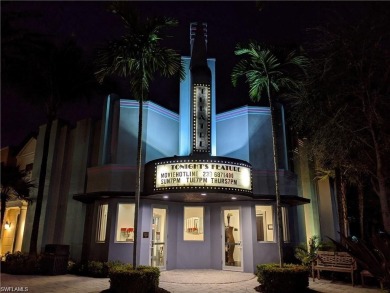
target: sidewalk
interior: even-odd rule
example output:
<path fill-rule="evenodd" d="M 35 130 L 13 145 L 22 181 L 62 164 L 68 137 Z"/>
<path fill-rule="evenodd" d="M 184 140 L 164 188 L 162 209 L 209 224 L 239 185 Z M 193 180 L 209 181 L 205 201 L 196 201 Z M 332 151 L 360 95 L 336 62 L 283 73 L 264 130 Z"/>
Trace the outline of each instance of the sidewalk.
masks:
<path fill-rule="evenodd" d="M 214 270 L 172 270 L 161 272 L 160 281 L 160 287 L 171 293 L 196 293 L 201 292 L 210 293 L 225 292 L 229 293 L 248 292 L 258 292 L 254 289 L 259 285 L 255 276 L 249 273 L 233 272 Z M 109 289 L 109 278 L 93 278 L 70 275 L 48 276 L 12 275 L 1 273 L 1 292 L 34 292 L 38 293 L 57 292 L 65 292 L 74 293 L 83 292 L 96 293 Z M 342 283 L 334 283 L 328 280 L 317 280 L 313 283 L 311 279 L 309 287 L 312 293 L 318 292 L 325 293 L 375 293 L 384 292 L 377 288 L 363 288 L 359 285 L 354 287 L 350 284 Z"/>

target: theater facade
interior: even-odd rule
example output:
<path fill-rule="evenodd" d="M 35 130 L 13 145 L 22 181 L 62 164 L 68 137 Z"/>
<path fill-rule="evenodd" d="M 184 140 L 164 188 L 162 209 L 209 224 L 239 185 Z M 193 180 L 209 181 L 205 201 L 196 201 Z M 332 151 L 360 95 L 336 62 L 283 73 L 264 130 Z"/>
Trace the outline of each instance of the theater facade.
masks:
<path fill-rule="evenodd" d="M 212 269 L 254 272 L 257 264 L 278 261 L 273 155 L 270 111 L 269 107 L 245 106 L 221 113 L 216 113 L 215 59 L 207 57 L 207 28 L 205 24 L 192 24 L 190 38 L 191 56 L 182 58 L 187 76 L 180 83 L 180 112 L 176 113 L 150 101 L 144 102 L 142 173 L 142 186 L 139 215 L 137 255 L 139 264 L 156 266 L 162 269 Z M 39 248 L 51 243 L 70 244 L 71 259 L 131 262 L 134 238 L 135 184 L 139 104 L 133 100 L 122 99 L 114 94 L 107 97 L 101 122 L 85 118 L 74 129 L 59 121 L 53 124 L 51 145 L 48 160 L 51 167 L 47 178 L 39 238 Z M 287 252 L 300 242 L 315 234 L 334 235 L 335 219 L 332 193 L 327 186 L 319 189 L 312 185 L 307 159 L 296 159 L 295 170 L 292 169 L 293 152 L 288 149 L 287 132 L 284 117 L 284 109 L 280 106 L 278 110 L 278 145 L 280 156 L 278 164 L 281 194 L 284 242 Z M 35 206 L 28 207 L 22 249 L 28 251 Z M 33 177 L 38 175 L 42 151 L 44 125 L 37 140 Z M 321 215 L 332 217 L 321 223 Z M 319 190 L 324 194 L 319 202 Z"/>

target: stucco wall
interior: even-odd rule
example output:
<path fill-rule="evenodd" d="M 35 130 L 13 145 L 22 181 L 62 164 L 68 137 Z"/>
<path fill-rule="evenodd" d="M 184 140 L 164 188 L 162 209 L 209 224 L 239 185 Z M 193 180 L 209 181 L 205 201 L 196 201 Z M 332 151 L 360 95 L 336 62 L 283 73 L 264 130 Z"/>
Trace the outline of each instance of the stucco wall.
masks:
<path fill-rule="evenodd" d="M 179 119 L 178 114 L 172 112 L 149 101 L 146 106 L 146 120 L 145 135 L 146 139 L 145 152 L 145 162 L 148 162 L 152 160 L 178 155 L 179 151 Z"/>
<path fill-rule="evenodd" d="M 76 128 L 71 128 L 66 124 L 58 120 L 53 123 L 50 140 L 48 159 L 48 163 L 38 238 L 38 252 L 43 251 L 46 244 L 68 244 L 71 248 L 71 258 L 78 259 L 81 257 L 85 210 L 83 203 L 73 200 L 73 194 L 84 192 L 86 171 L 89 161 L 90 149 L 94 125 L 91 119 L 86 119 L 78 122 Z M 37 143 L 32 174 L 32 179 L 37 182 L 40 170 L 42 158 L 43 141 L 45 129 L 42 125 L 37 139 Z M 25 230 L 22 248 L 23 252 L 29 250 L 32 227 L 36 205 L 32 204 L 28 208 Z M 32 198 L 35 202 L 37 193 L 37 189 L 33 189 Z"/>
<path fill-rule="evenodd" d="M 274 176 L 273 153 L 272 140 L 271 121 L 269 108 L 263 107 L 246 106 L 226 112 L 217 115 L 217 154 L 221 156 L 230 157 L 247 161 L 252 164 L 253 172 L 253 193 L 257 195 L 267 195 L 274 194 Z M 279 168 L 280 190 L 282 195 L 297 195 L 296 180 L 296 175 L 287 170 L 283 169 L 285 167 L 284 160 L 285 144 L 281 143 L 278 148 L 283 151 L 280 154 L 281 158 Z M 284 137 L 278 140 L 284 142 Z"/>
<path fill-rule="evenodd" d="M 144 163 L 155 159 L 177 155 L 179 151 L 179 136 L 178 132 L 179 126 L 179 122 L 178 115 L 152 102 L 149 101 L 144 103 L 143 110 L 143 146 L 144 150 L 143 155 L 143 161 Z M 138 102 L 131 100 L 121 100 L 120 105 L 118 139 L 116 155 L 116 163 L 122 165 L 136 165 L 138 126 Z"/>
<path fill-rule="evenodd" d="M 272 142 L 272 138 L 270 114 L 269 108 L 248 106 L 245 106 L 226 112 L 217 115 L 217 155 L 222 156 L 231 157 L 247 161 L 252 164 L 253 169 L 268 170 L 273 170 Z"/>
<path fill-rule="evenodd" d="M 217 115 L 217 155 L 227 157 L 239 159 L 249 162 L 250 154 L 249 144 L 248 137 L 249 132 L 248 117 L 246 109 L 242 109 L 243 114 L 238 114 L 237 111 L 231 111 L 228 113 Z"/>
<path fill-rule="evenodd" d="M 108 149 L 99 152 L 99 156 L 104 156 L 104 154 L 113 154 L 105 157 L 106 159 L 101 158 L 98 162 L 106 162 L 96 166 L 96 164 L 88 168 L 88 175 L 87 192 L 116 191 L 134 191 L 135 187 L 136 162 L 137 148 L 139 103 L 133 100 L 120 100 L 120 103 L 113 102 L 105 107 L 118 108 L 104 111 L 115 117 L 106 117 L 103 121 L 102 134 L 100 135 L 101 143 L 101 147 L 105 146 Z M 151 160 L 177 155 L 179 151 L 179 123 L 178 114 L 168 110 L 152 102 L 149 101 L 144 103 L 143 109 L 143 143 L 142 164 Z M 103 140 L 113 140 L 113 137 L 117 137 L 117 141 L 109 143 Z M 112 128 L 108 130 L 106 124 L 110 124 Z M 107 161 L 107 158 L 111 158 L 111 161 Z"/>
<path fill-rule="evenodd" d="M 62 235 L 63 243 L 71 245 L 71 258 L 80 259 L 82 250 L 84 227 L 83 223 L 86 213 L 86 205 L 83 203 L 73 199 L 73 195 L 85 192 L 86 186 L 87 167 L 89 166 L 93 152 L 92 152 L 95 130 L 95 123 L 90 118 L 77 122 L 77 127 L 73 130 L 74 148 L 68 155 L 68 163 L 65 175 L 68 180 L 63 197 L 64 199 L 64 204 L 62 210 L 62 213 L 66 215 L 59 226 L 64 231 L 57 233 Z"/>
<path fill-rule="evenodd" d="M 39 253 L 44 250 L 44 245 L 47 244 L 44 239 L 48 239 L 46 230 L 49 229 L 52 224 L 50 217 L 51 212 L 47 210 L 48 204 L 49 189 L 51 184 L 52 176 L 52 170 L 56 170 L 56 166 L 53 162 L 55 154 L 57 139 L 61 132 L 61 124 L 58 120 L 53 123 L 50 135 L 51 137 L 48 156 L 47 160 L 48 164 L 44 193 L 42 203 L 42 211 L 40 217 L 37 248 Z M 46 125 L 42 125 L 39 129 L 39 133 L 37 139 L 36 150 L 34 160 L 34 164 L 32 172 L 32 180 L 38 180 L 40 171 L 43 152 L 43 144 Z M 30 242 L 36 205 L 30 205 L 27 212 L 25 230 L 22 247 L 22 251 L 27 252 L 29 251 Z M 33 189 L 30 198 L 35 202 L 37 194 L 37 189 Z M 59 154 L 60 157 L 63 154 Z M 50 225 L 47 228 L 46 225 Z"/>

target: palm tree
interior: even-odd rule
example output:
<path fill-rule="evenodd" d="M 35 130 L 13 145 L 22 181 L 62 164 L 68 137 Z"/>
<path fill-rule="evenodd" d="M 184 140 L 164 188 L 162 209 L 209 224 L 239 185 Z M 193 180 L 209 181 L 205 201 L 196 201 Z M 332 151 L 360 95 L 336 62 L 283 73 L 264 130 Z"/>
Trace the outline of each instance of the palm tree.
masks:
<path fill-rule="evenodd" d="M 23 200 L 29 203 L 32 201 L 29 197 L 31 189 L 35 186 L 30 180 L 26 178 L 26 172 L 20 170 L 18 166 L 7 166 L 1 163 L 1 223 L 0 227 L 4 226 L 3 225 L 4 219 L 6 206 L 6 202 L 10 200 L 17 200 L 15 199 Z"/>
<path fill-rule="evenodd" d="M 275 106 L 276 98 L 273 94 L 279 93 L 286 95 L 290 95 L 302 90 L 303 80 L 308 63 L 308 59 L 294 51 L 287 53 L 277 51 L 279 50 L 269 48 L 254 41 L 250 41 L 248 46 L 236 45 L 235 55 L 244 57 L 234 66 L 231 76 L 233 86 L 236 86 L 239 78 L 244 77 L 246 82 L 249 86 L 249 95 L 251 100 L 255 102 L 259 102 L 263 93 L 267 96 L 271 112 L 272 139 L 273 147 L 273 155 L 276 203 L 278 234 L 278 247 L 280 263 L 281 268 L 283 265 L 283 232 L 279 185 L 278 161 L 277 136 L 276 131 Z"/>
<path fill-rule="evenodd" d="M 128 78 L 130 88 L 134 97 L 139 103 L 137 158 L 136 162 L 137 168 L 136 178 L 135 197 L 134 237 L 133 254 L 133 268 L 137 267 L 136 255 L 138 232 L 138 219 L 141 184 L 142 133 L 143 101 L 147 99 L 149 91 L 150 84 L 157 72 L 166 77 L 172 76 L 179 71 L 182 77 L 180 56 L 172 49 L 162 47 L 159 42 L 165 37 L 161 32 L 163 29 L 177 25 L 177 21 L 170 18 L 153 18 L 142 21 L 135 12 L 124 2 L 114 2 L 110 6 L 111 11 L 120 17 L 126 29 L 126 33 L 120 39 L 109 42 L 107 46 L 99 50 L 96 62 L 99 69 L 95 73 L 100 83 L 108 76 L 113 75 Z"/>

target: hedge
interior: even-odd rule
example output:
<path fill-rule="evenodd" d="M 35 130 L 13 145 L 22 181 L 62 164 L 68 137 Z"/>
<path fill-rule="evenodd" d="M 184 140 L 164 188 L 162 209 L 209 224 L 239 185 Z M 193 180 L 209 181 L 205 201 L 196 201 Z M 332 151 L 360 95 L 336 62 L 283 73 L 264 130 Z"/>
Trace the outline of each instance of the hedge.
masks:
<path fill-rule="evenodd" d="M 41 268 L 42 256 L 40 255 L 35 256 L 24 253 L 18 251 L 14 253 L 6 253 L 5 258 L 5 262 L 2 262 L 2 272 L 13 274 L 27 275 L 36 274 L 41 274 Z"/>
<path fill-rule="evenodd" d="M 160 272 L 159 268 L 147 266 L 138 266 L 137 269 L 133 269 L 130 265 L 123 265 L 121 266 L 116 266 L 111 268 L 109 272 L 110 284 L 110 288 L 112 292 L 123 293 L 148 293 L 157 292 L 159 284 L 159 280 Z"/>
<path fill-rule="evenodd" d="M 301 265 L 285 264 L 281 269 L 278 264 L 262 264 L 257 266 L 257 273 L 258 281 L 261 285 L 263 292 L 270 293 L 274 293 L 282 292 L 287 293 L 304 292 L 309 285 L 309 271 L 307 267 Z"/>

